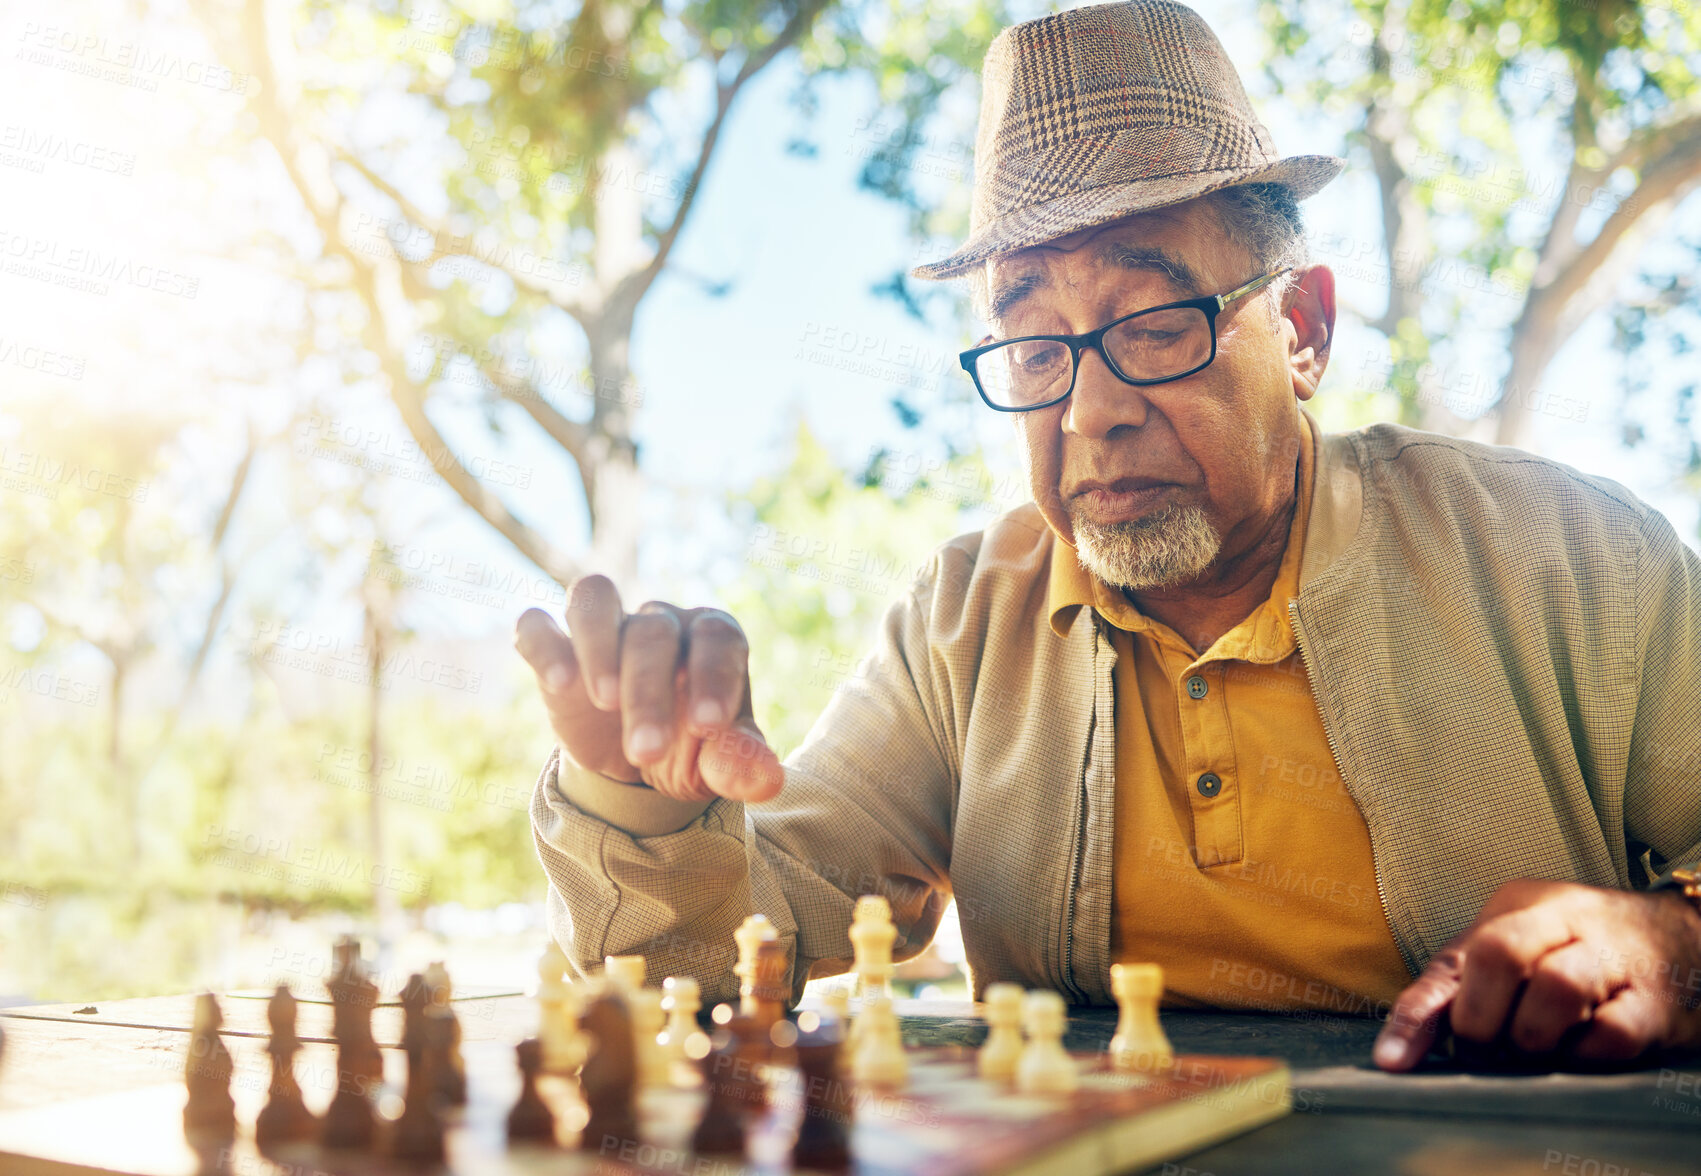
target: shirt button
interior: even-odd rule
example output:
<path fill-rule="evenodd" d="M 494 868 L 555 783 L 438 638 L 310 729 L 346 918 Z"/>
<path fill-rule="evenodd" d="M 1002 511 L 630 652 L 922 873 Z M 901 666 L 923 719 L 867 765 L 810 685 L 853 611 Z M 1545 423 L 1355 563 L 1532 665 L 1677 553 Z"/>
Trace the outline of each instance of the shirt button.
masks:
<path fill-rule="evenodd" d="M 1197 790 L 1203 796 L 1209 798 L 1215 797 L 1221 791 L 1221 780 L 1216 774 L 1208 772 L 1201 775 L 1197 781 Z"/>
<path fill-rule="evenodd" d="M 1202 699 L 1208 692 L 1208 684 L 1202 676 L 1195 675 L 1187 679 L 1186 686 L 1189 696 L 1194 699 Z"/>

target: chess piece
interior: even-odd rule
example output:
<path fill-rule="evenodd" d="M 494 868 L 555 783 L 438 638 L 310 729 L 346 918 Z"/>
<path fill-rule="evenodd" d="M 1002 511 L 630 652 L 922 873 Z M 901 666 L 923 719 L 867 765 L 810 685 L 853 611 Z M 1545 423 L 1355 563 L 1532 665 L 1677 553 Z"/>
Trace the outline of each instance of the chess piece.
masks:
<path fill-rule="evenodd" d="M 741 987 L 741 1011 L 755 1019 L 764 1030 L 770 1030 L 785 1016 L 789 987 L 789 964 L 786 945 L 777 938 L 763 938 L 757 945 L 748 980 Z"/>
<path fill-rule="evenodd" d="M 507 1137 L 512 1142 L 530 1142 L 555 1143 L 555 1124 L 554 1115 L 537 1090 L 537 1077 L 542 1068 L 542 1043 L 536 1038 L 527 1038 L 516 1045 L 517 1064 L 522 1076 L 521 1093 L 507 1117 Z"/>
<path fill-rule="evenodd" d="M 578 1028 L 579 1008 L 579 991 L 564 979 L 569 960 L 552 938 L 538 961 L 539 987 L 537 997 L 540 1015 L 538 1036 L 542 1050 L 542 1064 L 546 1073 L 571 1074 L 584 1061 L 584 1044 Z"/>
<path fill-rule="evenodd" d="M 843 1045 L 842 1024 L 828 1020 L 815 1029 L 800 1034 L 794 1047 L 805 1099 L 805 1105 L 792 1152 L 793 1166 L 798 1169 L 829 1171 L 845 1169 L 850 1163 L 850 1128 L 854 1113 L 854 1092 L 840 1073 Z"/>
<path fill-rule="evenodd" d="M 580 1081 L 581 1093 L 590 1115 L 581 1135 L 579 1149 L 605 1155 L 639 1138 L 634 1110 L 634 1096 L 638 1075 L 631 1015 L 625 998 L 611 984 L 587 1000 L 580 1018 L 580 1028 L 589 1038 Z"/>
<path fill-rule="evenodd" d="M 441 961 L 434 961 L 427 966 L 423 975 L 429 997 L 426 1012 L 435 1021 L 427 1037 L 434 1042 L 441 1042 L 441 1056 L 435 1061 L 436 1095 L 442 1105 L 463 1106 L 467 1103 L 465 1066 L 461 1051 L 462 1029 L 452 1007 L 453 991 L 449 974 Z"/>
<path fill-rule="evenodd" d="M 1019 1060 L 1016 1074 L 1017 1088 L 1024 1093 L 1071 1093 L 1079 1087 L 1079 1076 L 1075 1064 L 1063 1048 L 1062 1039 L 1066 1024 L 1065 1004 L 1058 993 L 1046 991 L 1029 992 L 1023 1006 L 1024 1020 L 1028 1041 Z"/>
<path fill-rule="evenodd" d="M 423 1163 L 441 1161 L 444 1157 L 444 1129 L 436 1108 L 437 1092 L 436 1066 L 443 1046 L 429 1040 L 433 1024 L 442 1025 L 440 1020 L 433 1021 L 428 1012 L 430 997 L 423 975 L 416 973 L 411 975 L 401 994 L 404 1024 L 401 1044 L 407 1056 L 407 1077 L 403 1112 L 394 1125 L 392 1151 L 396 1158 Z"/>
<path fill-rule="evenodd" d="M 664 997 L 662 1007 L 668 1019 L 659 1043 L 669 1066 L 687 1061 L 686 1042 L 691 1036 L 699 1032 L 695 1018 L 701 1006 L 700 986 L 693 977 L 668 977 L 663 984 Z"/>
<path fill-rule="evenodd" d="M 297 1002 L 287 985 L 279 984 L 268 1003 L 267 1013 L 270 1032 L 267 1048 L 271 1063 L 271 1078 L 268 1101 L 257 1116 L 255 1124 L 255 1138 L 258 1149 L 264 1154 L 286 1144 L 315 1141 L 319 1133 L 319 1121 L 307 1109 L 293 1071 L 294 1057 L 301 1044 L 297 1035 Z"/>
<path fill-rule="evenodd" d="M 641 1086 L 648 1088 L 669 1085 L 669 1060 L 666 1050 L 657 1040 L 666 1023 L 662 992 L 656 989 L 638 988 L 625 993 L 632 1018 L 639 1082 Z"/>
<path fill-rule="evenodd" d="M 202 1150 L 228 1143 L 234 1139 L 236 1126 L 234 1102 L 230 1092 L 234 1063 L 219 1034 L 223 1018 L 216 999 L 210 992 L 197 997 L 185 1071 L 185 1081 L 188 1096 L 183 1112 L 184 1136 L 194 1148 Z"/>
<path fill-rule="evenodd" d="M 382 1081 L 383 1061 L 372 1035 L 371 1020 L 378 994 L 377 986 L 371 981 L 360 958 L 358 941 L 345 935 L 333 948 L 333 974 L 327 984 L 333 1007 L 333 1036 L 337 1045 L 338 1088 L 325 1114 L 322 1132 L 323 1146 L 333 1149 L 363 1150 L 373 1146 L 377 1122 L 371 1099 Z"/>
<path fill-rule="evenodd" d="M 1110 969 L 1113 994 L 1119 1003 L 1119 1018 L 1116 1032 L 1108 1047 L 1114 1069 L 1122 1071 L 1150 1072 L 1169 1068 L 1173 1063 L 1173 1052 L 1159 1021 L 1158 1007 L 1163 991 L 1163 975 L 1161 966 L 1153 964 L 1115 964 Z"/>
<path fill-rule="evenodd" d="M 848 986 L 834 985 L 823 990 L 820 995 L 823 1016 L 837 1021 L 845 1038 L 846 1047 L 850 1045 L 852 1023 L 850 1010 L 851 1004 L 851 995 Z"/>
<path fill-rule="evenodd" d="M 644 989 L 647 974 L 647 962 L 643 956 L 636 955 L 612 956 L 605 957 L 604 976 L 624 994 Z"/>
<path fill-rule="evenodd" d="M 977 1071 L 983 1079 L 1006 1082 L 1014 1079 L 1024 1046 L 1021 1029 L 1024 993 L 1018 985 L 1007 983 L 994 983 L 985 990 L 984 1018 L 988 1026 L 988 1035 L 977 1054 Z"/>
<path fill-rule="evenodd" d="M 701 1081 L 710 1096 L 691 1140 L 691 1151 L 704 1156 L 744 1155 L 750 1096 L 744 1088 L 752 1080 L 741 1066 L 736 1043 L 725 1031 L 716 1034 L 711 1049 L 701 1062 Z"/>
<path fill-rule="evenodd" d="M 854 952 L 853 970 L 859 982 L 859 1004 L 863 1004 L 876 995 L 889 994 L 889 984 L 894 969 L 893 951 L 896 935 L 888 899 L 877 895 L 864 895 L 858 899 L 853 910 L 853 921 L 848 933 Z"/>
<path fill-rule="evenodd" d="M 760 1015 L 761 998 L 756 990 L 764 984 L 758 976 L 759 958 L 764 943 L 778 942 L 778 933 L 766 915 L 754 914 L 746 918 L 733 935 L 738 949 L 738 960 L 733 969 L 740 982 L 740 1014 L 753 1017 Z"/>
<path fill-rule="evenodd" d="M 858 1083 L 888 1089 L 902 1088 L 907 1078 L 907 1061 L 903 1048 L 899 1024 L 889 996 L 882 993 L 874 995 L 864 1007 L 858 1019 L 859 1028 L 852 1055 L 852 1075 Z"/>

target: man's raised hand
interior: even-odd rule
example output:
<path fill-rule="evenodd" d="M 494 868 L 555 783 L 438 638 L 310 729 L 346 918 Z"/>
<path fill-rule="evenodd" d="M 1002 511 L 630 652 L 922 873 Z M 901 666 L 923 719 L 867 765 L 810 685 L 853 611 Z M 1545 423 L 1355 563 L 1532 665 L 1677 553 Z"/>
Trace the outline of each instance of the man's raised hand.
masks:
<path fill-rule="evenodd" d="M 616 780 L 644 784 L 679 800 L 707 800 L 716 795 L 759 802 L 778 794 L 784 779 L 783 769 L 754 722 L 747 669 L 748 646 L 739 625 L 726 612 L 707 608 L 683 609 L 655 600 L 625 614 L 614 584 L 604 575 L 589 575 L 572 583 L 567 596 L 567 633 L 543 610 L 527 609 L 516 625 L 516 648 L 535 670 L 553 729 L 564 754 L 576 765 Z"/>

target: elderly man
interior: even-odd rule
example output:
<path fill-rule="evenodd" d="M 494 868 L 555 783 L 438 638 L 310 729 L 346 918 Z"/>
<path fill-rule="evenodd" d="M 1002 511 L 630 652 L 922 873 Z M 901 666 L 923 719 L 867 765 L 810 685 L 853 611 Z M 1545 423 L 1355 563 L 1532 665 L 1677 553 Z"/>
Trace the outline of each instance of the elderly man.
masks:
<path fill-rule="evenodd" d="M 1113 961 L 1162 963 L 1172 1006 L 1352 1011 L 1386 1018 L 1375 1061 L 1391 1070 L 1415 1066 L 1442 1029 L 1559 1062 L 1624 1059 L 1701 1043 L 1701 916 L 1685 889 L 1701 854 L 1701 563 L 1661 516 L 1618 485 L 1530 455 L 1387 425 L 1324 436 L 1301 406 L 1316 394 L 1329 358 L 1336 307 L 1332 272 L 1307 262 L 1296 203 L 1335 177 L 1340 159 L 1277 156 L 1219 43 L 1194 12 L 1167 0 L 1076 8 L 1005 30 L 986 58 L 971 240 L 918 277 L 967 277 L 990 335 L 962 359 L 987 407 L 1008 414 L 1022 442 L 1034 501 L 943 545 L 886 616 L 875 648 L 783 765 L 754 726 L 742 631 L 725 612 L 650 602 L 627 614 L 608 579 L 590 575 L 571 586 L 566 632 L 536 610 L 521 618 L 517 645 L 537 672 L 559 747 L 538 784 L 532 813 L 555 934 L 584 969 L 610 953 L 644 953 L 655 971 L 695 973 L 712 996 L 732 994 L 733 930 L 754 910 L 772 917 L 791 953 L 793 986 L 849 967 L 851 905 L 865 891 L 891 899 L 902 958 L 923 950 L 954 895 L 976 992 L 1001 979 L 1105 1004 Z"/>

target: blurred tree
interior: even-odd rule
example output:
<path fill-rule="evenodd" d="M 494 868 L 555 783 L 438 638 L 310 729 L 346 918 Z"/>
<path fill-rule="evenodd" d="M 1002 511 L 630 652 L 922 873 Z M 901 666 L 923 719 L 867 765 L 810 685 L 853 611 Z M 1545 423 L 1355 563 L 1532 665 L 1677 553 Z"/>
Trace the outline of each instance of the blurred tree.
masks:
<path fill-rule="evenodd" d="M 65 410 L 59 402 L 8 404 L 7 422 L 18 439 L 5 453 L 8 476 L 0 501 L 0 567 L 17 568 L 17 574 L 0 576 L 0 602 L 13 629 L 12 651 L 27 664 L 47 659 L 78 643 L 99 652 L 110 666 L 105 691 L 84 683 L 75 694 L 99 694 L 104 713 L 104 789 L 120 839 L 115 849 L 133 866 L 143 857 L 143 818 L 137 788 L 174 729 L 196 685 L 240 567 L 223 550 L 227 530 L 244 492 L 254 451 L 251 444 L 230 475 L 215 518 L 196 526 L 195 507 L 159 490 L 172 464 L 184 458 L 186 420 L 134 413 L 121 418 Z M 176 705 L 160 708 L 165 730 L 142 755 L 127 740 L 125 709 L 132 676 L 158 644 L 181 641 L 191 655 Z M 216 580 L 217 588 L 201 613 L 196 587 Z M 48 675 L 57 691 L 65 680 L 57 664 Z M 14 691 L 21 706 L 34 687 Z"/>
<path fill-rule="evenodd" d="M 760 728 L 783 758 L 801 741 L 840 684 L 856 675 L 884 611 L 924 568 L 931 551 L 952 534 L 978 529 L 992 517 L 1019 504 L 1028 494 L 1022 475 L 992 476 L 977 452 L 941 458 L 914 452 L 878 451 L 865 469 L 847 476 L 805 424 L 799 423 L 789 467 L 733 495 L 729 507 L 749 536 L 742 569 L 717 595 L 720 604 L 739 621 L 749 640 L 753 702 Z"/>
<path fill-rule="evenodd" d="M 345 295 L 357 305 L 360 336 L 416 445 L 459 498 L 538 566 L 564 582 L 588 565 L 628 580 L 635 572 L 642 487 L 632 426 L 639 399 L 628 352 L 635 317 L 687 227 L 728 119 L 752 80 L 790 50 L 808 73 L 865 71 L 872 76 L 901 152 L 944 92 L 971 74 L 1002 20 L 1000 0 L 956 0 L 923 13 L 899 2 L 585 0 L 580 4 L 460 2 L 354 5 L 323 0 L 191 0 L 226 63 L 255 80 L 245 94 L 255 125 L 306 209 L 318 239 L 293 259 L 308 287 Z M 468 388 L 493 446 L 519 410 L 577 467 L 593 539 L 590 553 L 571 553 L 517 516 L 481 469 L 448 439 L 440 418 L 454 409 L 455 384 Z"/>
<path fill-rule="evenodd" d="M 1374 174 L 1381 200 L 1384 307 L 1360 316 L 1388 339 L 1393 378 L 1408 422 L 1458 429 L 1445 406 L 1450 394 L 1468 410 L 1497 409 L 1496 441 L 1518 444 L 1534 411 L 1561 411 L 1542 399 L 1537 388 L 1556 351 L 1590 314 L 1612 305 L 1620 285 L 1672 211 L 1701 181 L 1701 7 L 1676 0 L 1316 0 L 1296 5 L 1264 0 L 1258 6 L 1270 46 L 1266 75 L 1296 105 L 1322 108 L 1352 120 L 1347 152 Z M 1472 366 L 1451 340 L 1474 329 L 1504 330 L 1507 364 L 1497 383 L 1482 389 L 1453 377 Z M 1320 260 L 1362 260 L 1366 253 L 1354 248 Z"/>

